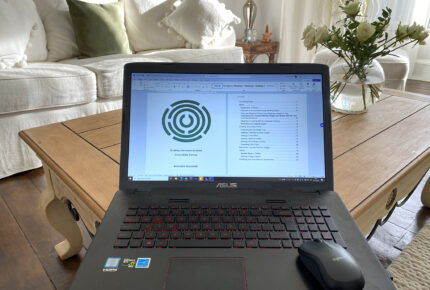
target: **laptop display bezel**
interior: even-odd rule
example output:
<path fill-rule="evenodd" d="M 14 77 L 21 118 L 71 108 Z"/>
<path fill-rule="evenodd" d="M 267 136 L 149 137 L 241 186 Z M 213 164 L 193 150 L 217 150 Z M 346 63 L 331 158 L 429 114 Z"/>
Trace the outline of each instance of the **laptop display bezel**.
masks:
<path fill-rule="evenodd" d="M 125 65 L 124 72 L 123 101 L 121 146 L 120 167 L 120 189 L 125 191 L 132 190 L 150 191 L 157 188 L 196 189 L 248 188 L 253 189 L 259 188 L 264 189 L 274 188 L 284 190 L 295 190 L 309 192 L 328 190 L 333 190 L 332 134 L 331 123 L 329 83 L 329 70 L 326 65 L 314 64 L 233 64 L 163 63 L 131 63 Z M 306 181 L 266 181 L 259 179 L 242 181 L 238 178 L 227 177 L 225 178 L 217 178 L 216 182 L 200 182 L 196 181 L 190 182 L 154 181 L 135 181 L 129 180 L 128 175 L 130 120 L 131 87 L 132 75 L 133 73 L 180 73 L 189 74 L 193 73 L 208 74 L 320 74 L 322 78 L 323 116 L 324 138 L 325 181 L 312 182 Z"/>

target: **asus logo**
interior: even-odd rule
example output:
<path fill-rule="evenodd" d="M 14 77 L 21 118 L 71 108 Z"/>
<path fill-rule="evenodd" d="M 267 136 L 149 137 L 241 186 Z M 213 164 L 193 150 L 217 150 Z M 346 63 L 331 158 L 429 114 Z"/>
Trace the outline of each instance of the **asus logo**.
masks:
<path fill-rule="evenodd" d="M 237 188 L 238 186 L 238 184 L 236 183 L 218 183 L 216 186 L 216 188 Z"/>

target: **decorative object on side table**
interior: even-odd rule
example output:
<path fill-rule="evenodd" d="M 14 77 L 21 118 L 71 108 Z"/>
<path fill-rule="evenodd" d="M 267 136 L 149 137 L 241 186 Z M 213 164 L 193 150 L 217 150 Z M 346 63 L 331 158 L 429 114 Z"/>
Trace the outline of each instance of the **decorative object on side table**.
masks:
<path fill-rule="evenodd" d="M 245 25 L 245 35 L 242 41 L 245 42 L 251 42 L 256 41 L 256 33 L 253 28 L 253 27 L 257 12 L 257 7 L 254 1 L 252 0 L 247 0 L 243 7 L 243 13 Z"/>
<path fill-rule="evenodd" d="M 382 14 L 377 20 L 371 23 L 357 20 L 363 17 L 361 13 L 361 4 L 358 0 L 354 2 L 347 0 L 344 6 L 339 6 L 345 14 L 344 18 L 337 23 L 340 27 L 332 26 L 329 30 L 326 26 L 316 27 L 312 24 L 307 26 L 303 33 L 304 46 L 310 50 L 320 45 L 326 47 L 340 58 L 330 67 L 331 82 L 331 97 L 332 109 L 344 113 L 356 114 L 366 112 L 369 106 L 379 100 L 380 92 L 385 80 L 383 69 L 375 58 L 392 54 L 395 50 L 412 43 L 416 45 L 424 45 L 429 34 L 424 27 L 415 23 L 410 26 L 399 24 L 395 36 L 390 37 L 387 31 L 391 18 L 392 10 L 387 7 L 382 10 Z"/>
<path fill-rule="evenodd" d="M 236 46 L 243 48 L 243 52 L 245 59 L 245 63 L 252 63 L 258 55 L 266 54 L 269 58 L 269 63 L 275 63 L 275 57 L 279 50 L 279 42 L 272 41 L 270 42 L 247 42 L 237 41 Z"/>
<path fill-rule="evenodd" d="M 270 32 L 269 31 L 269 27 L 270 26 L 266 25 L 266 29 L 264 35 L 263 33 L 263 37 L 261 41 L 263 43 L 267 43 L 271 42 L 271 37 L 272 33 Z"/>

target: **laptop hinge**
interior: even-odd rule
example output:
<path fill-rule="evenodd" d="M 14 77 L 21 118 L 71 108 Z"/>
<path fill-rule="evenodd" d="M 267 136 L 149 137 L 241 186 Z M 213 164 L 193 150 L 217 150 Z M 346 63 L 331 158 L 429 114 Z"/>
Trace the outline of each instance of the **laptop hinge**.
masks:
<path fill-rule="evenodd" d="M 282 199 L 278 199 L 274 200 L 270 199 L 266 199 L 265 202 L 265 203 L 269 204 L 278 203 L 286 203 L 286 200 Z"/>
<path fill-rule="evenodd" d="M 169 199 L 169 203 L 189 203 L 190 200 L 188 199 Z"/>

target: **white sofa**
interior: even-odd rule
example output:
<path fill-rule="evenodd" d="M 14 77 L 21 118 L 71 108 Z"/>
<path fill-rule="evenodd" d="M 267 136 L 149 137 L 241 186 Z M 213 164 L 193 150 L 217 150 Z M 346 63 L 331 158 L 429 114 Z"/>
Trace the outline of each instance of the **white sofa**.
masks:
<path fill-rule="evenodd" d="M 46 61 L 28 62 L 27 66 L 0 69 L 0 179 L 21 172 L 42 166 L 41 162 L 32 151 L 18 136 L 19 131 L 30 128 L 121 108 L 122 104 L 122 78 L 124 64 L 130 62 L 226 62 L 230 63 L 243 61 L 242 49 L 234 46 L 236 40 L 233 29 L 213 47 L 202 49 L 175 48 L 144 51 L 139 51 L 129 55 L 112 55 L 83 59 L 74 57 L 57 61 Z M 46 27 L 48 22 L 42 15 L 49 14 L 43 6 L 44 1 L 52 3 L 65 0 L 35 0 L 41 18 Z M 55 50 L 49 42 L 50 38 L 47 30 L 48 49 Z"/>

